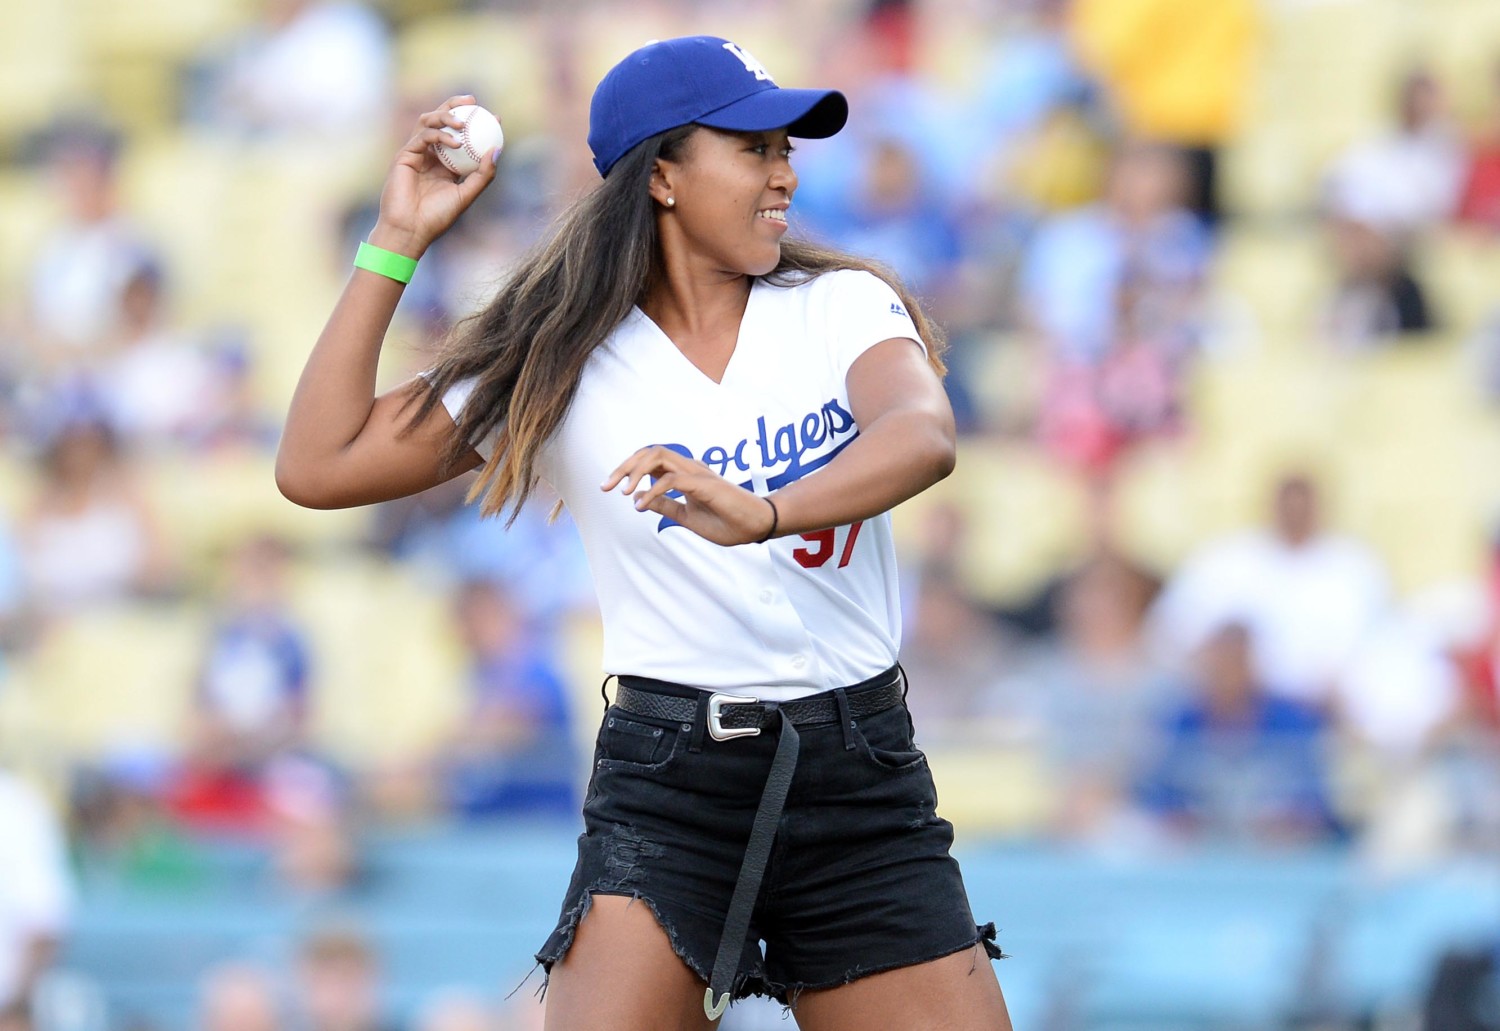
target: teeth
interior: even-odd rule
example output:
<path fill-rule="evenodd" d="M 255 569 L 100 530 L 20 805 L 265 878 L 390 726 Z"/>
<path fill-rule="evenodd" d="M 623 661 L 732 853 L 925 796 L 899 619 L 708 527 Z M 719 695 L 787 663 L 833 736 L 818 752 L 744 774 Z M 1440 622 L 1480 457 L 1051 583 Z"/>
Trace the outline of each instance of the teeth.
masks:
<path fill-rule="evenodd" d="M 765 218 L 784 223 L 786 222 L 786 215 L 785 211 L 778 209 L 767 209 L 759 212 L 759 217 Z"/>

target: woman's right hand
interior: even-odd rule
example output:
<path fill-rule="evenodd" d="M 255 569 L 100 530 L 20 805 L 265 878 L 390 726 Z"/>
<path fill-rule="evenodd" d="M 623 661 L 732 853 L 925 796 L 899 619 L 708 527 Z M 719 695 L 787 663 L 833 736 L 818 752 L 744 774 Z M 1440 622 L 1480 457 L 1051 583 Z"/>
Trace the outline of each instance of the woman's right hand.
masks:
<path fill-rule="evenodd" d="M 369 238 L 372 244 L 418 259 L 429 245 L 451 226 L 459 216 L 495 178 L 494 153 L 484 155 L 479 169 L 460 179 L 438 161 L 430 146 L 457 146 L 457 141 L 443 127 L 461 128 L 462 122 L 450 113 L 453 107 L 476 102 L 472 95 L 452 96 L 436 109 L 420 116 L 414 133 L 397 155 L 380 196 L 378 223 Z"/>

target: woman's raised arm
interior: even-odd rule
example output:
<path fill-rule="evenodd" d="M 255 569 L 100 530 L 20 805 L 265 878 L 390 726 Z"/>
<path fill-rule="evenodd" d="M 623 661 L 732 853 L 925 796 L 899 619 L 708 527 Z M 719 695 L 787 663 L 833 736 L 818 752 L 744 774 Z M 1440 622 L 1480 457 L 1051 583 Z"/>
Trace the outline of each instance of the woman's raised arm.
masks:
<path fill-rule="evenodd" d="M 446 410 L 438 406 L 406 436 L 398 435 L 408 416 L 401 414 L 403 401 L 426 385 L 415 379 L 377 398 L 374 393 L 380 348 L 404 286 L 398 280 L 356 268 L 309 357 L 292 399 L 276 460 L 276 482 L 284 497 L 310 508 L 340 508 L 373 503 L 419 492 L 481 464 L 475 451 L 463 463 L 443 469 L 442 457 L 454 428 Z M 495 177 L 495 154 L 486 154 L 478 170 L 459 180 L 431 155 L 431 144 L 454 146 L 457 142 L 442 127 L 463 125 L 450 111 L 456 105 L 474 103 L 474 97 L 458 96 L 420 117 L 413 135 L 397 155 L 380 197 L 380 217 L 368 240 L 371 245 L 415 259 L 457 219 Z"/>

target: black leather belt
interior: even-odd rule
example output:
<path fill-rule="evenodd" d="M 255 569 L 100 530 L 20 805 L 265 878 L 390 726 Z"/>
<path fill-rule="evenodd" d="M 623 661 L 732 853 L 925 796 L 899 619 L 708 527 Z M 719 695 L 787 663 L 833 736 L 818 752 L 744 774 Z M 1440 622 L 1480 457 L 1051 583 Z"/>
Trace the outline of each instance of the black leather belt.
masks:
<path fill-rule="evenodd" d="M 715 692 L 709 696 L 707 708 L 708 733 L 715 741 L 755 735 L 778 724 L 778 711 L 796 726 L 806 726 L 837 723 L 840 719 L 836 699 L 830 693 L 785 702 L 769 703 L 750 696 Z M 690 724 L 695 721 L 699 703 L 698 699 L 658 693 L 631 685 L 649 683 L 641 678 L 620 676 L 614 705 L 636 715 Z M 846 690 L 850 717 L 856 719 L 876 714 L 902 702 L 903 689 L 899 672 L 894 669 L 881 677 L 883 681 Z"/>

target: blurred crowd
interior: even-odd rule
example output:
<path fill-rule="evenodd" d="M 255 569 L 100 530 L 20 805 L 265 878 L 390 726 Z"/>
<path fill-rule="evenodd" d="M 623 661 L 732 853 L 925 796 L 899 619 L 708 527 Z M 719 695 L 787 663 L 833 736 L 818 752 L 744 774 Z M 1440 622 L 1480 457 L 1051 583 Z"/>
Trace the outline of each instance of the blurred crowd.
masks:
<path fill-rule="evenodd" d="M 1223 147 L 1241 131 L 1263 39 L 1263 9 L 1252 0 L 1019 0 L 973 4 L 872 0 L 811 5 L 809 32 L 760 57 L 800 69 L 782 81 L 842 87 L 855 114 L 843 135 L 801 148 L 797 230 L 889 264 L 923 297 L 951 340 L 949 389 L 966 441 L 1017 443 L 1065 473 L 1089 499 L 1080 546 L 1021 598 L 979 597 L 964 572 L 974 541 L 1005 531 L 950 503 L 927 505 L 905 555 L 906 667 L 920 740 L 931 751 L 1007 751 L 1029 764 L 1041 802 L 1019 833 L 1106 851 L 1206 845 L 1369 848 L 1394 862 L 1500 849 L 1500 545 L 1455 603 L 1397 592 L 1385 553 L 1334 526 L 1317 464 L 1286 467 L 1264 486 L 1261 525 L 1200 542 L 1182 563 L 1163 569 L 1130 552 L 1119 532 L 1117 470 L 1143 447 L 1194 435 L 1193 373 L 1237 345 L 1212 286 L 1214 268 L 1240 217 L 1224 196 Z M 55 213 L 0 312 L 0 448 L 18 477 L 0 521 L 0 665 L 17 670 L 72 623 L 102 611 L 177 605 L 206 615 L 193 664 L 190 716 L 174 740 L 60 757 L 64 773 L 47 799 L 3 767 L 5 756 L 48 743 L 0 741 L 0 1028 L 26 1028 L 24 1000 L 66 934 L 75 882 L 99 873 L 167 886 L 191 877 L 195 839 L 221 834 L 263 843 L 287 892 L 334 898 L 359 884 L 361 827 L 426 820 L 475 821 L 576 813 L 592 702 L 572 684 L 567 627 L 593 612 L 587 570 L 569 523 L 534 505 L 507 530 L 464 504 L 467 479 L 374 510 L 342 547 L 412 571 L 444 596 L 467 695 L 447 730 L 416 755 L 347 755 L 319 740 L 320 644 L 295 598 L 325 556 L 269 527 L 245 533 L 205 568 L 167 531 L 152 468 L 270 461 L 287 397 L 267 391 L 269 351 L 230 311 L 211 321 L 181 319 L 179 284 L 192 278 L 124 197 L 119 168 L 139 139 L 119 124 L 64 113 L 10 147 L 18 172 L 46 185 Z M 1460 118 L 1436 69 L 1413 63 L 1391 82 L 1388 126 L 1327 162 L 1314 209 L 1294 215 L 1323 234 L 1328 289 L 1305 331 L 1307 344 L 1348 362 L 1377 350 L 1430 347 L 1438 328 L 1472 336 L 1487 389 L 1500 398 L 1500 322 L 1454 327 L 1413 257 L 1437 233 L 1500 234 L 1500 57 L 1483 112 Z M 434 95 L 398 95 L 393 65 L 425 16 L 346 0 L 264 0 L 249 23 L 189 55 L 177 132 L 246 154 L 288 145 L 386 155 Z M 591 177 L 582 140 L 590 71 L 569 13 L 502 8 L 554 71 L 523 104 L 550 116 L 511 123 L 498 182 L 424 260 L 399 313 L 413 348 L 388 359 L 411 370 Z M 295 1026 L 330 1031 L 387 1027 L 365 990 L 378 960 L 356 932 L 338 929 L 306 941 L 289 972 L 232 964 L 204 979 L 199 1027 L 222 1031 Z M 662 2 L 642 6 L 608 39 L 610 55 L 637 45 L 632 27 L 659 24 L 658 35 L 775 23 L 793 7 Z M 325 223 L 306 228 L 344 262 L 374 221 L 378 177 L 348 190 Z M 493 1026 L 482 999 L 436 998 L 413 1027 L 446 1031 Z M 953 87 L 930 41 L 965 23 L 978 74 Z"/>

